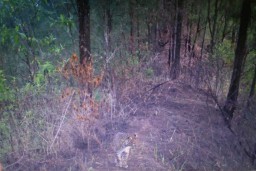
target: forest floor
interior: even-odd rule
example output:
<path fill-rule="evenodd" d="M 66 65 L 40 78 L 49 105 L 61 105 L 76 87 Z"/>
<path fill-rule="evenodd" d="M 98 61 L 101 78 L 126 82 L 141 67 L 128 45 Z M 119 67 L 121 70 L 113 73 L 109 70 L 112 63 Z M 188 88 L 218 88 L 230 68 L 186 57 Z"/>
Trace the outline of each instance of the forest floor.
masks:
<path fill-rule="evenodd" d="M 106 119 L 101 123 L 104 129 L 104 133 L 97 133 L 101 143 L 100 147 L 95 141 L 90 144 L 91 151 L 89 154 L 86 147 L 74 147 L 72 151 L 76 148 L 77 153 L 60 153 L 56 156 L 49 157 L 49 162 L 43 162 L 30 170 L 57 170 L 120 171 L 124 170 L 131 171 L 196 171 L 200 170 L 205 171 L 239 171 L 252 170 L 256 168 L 253 164 L 251 160 L 245 152 L 245 147 L 248 152 L 253 152 L 252 147 L 256 137 L 254 136 L 256 131 L 255 122 L 255 116 L 249 116 L 245 117 L 241 114 L 236 114 L 232 126 L 235 134 L 228 128 L 220 112 L 211 98 L 204 92 L 193 88 L 189 85 L 181 82 L 168 81 L 163 84 L 156 84 L 152 82 L 148 85 L 144 85 L 140 84 L 141 87 L 152 87 L 143 94 L 131 93 L 130 96 L 132 102 L 122 111 L 129 114 L 110 120 Z M 113 150 L 113 140 L 115 135 L 120 132 L 132 135 L 136 133 L 137 137 L 135 145 L 131 150 L 128 160 L 128 168 L 121 168 L 116 165 L 116 151 Z M 61 147 L 64 151 L 67 149 Z"/>
<path fill-rule="evenodd" d="M 100 127 L 105 131 L 100 132 L 96 132 L 99 142 L 92 141 L 90 144 L 90 153 L 87 148 L 89 146 L 81 139 L 79 134 L 72 132 L 71 127 L 61 128 L 64 130 L 70 130 L 70 133 L 60 135 L 59 139 L 64 145 L 60 148 L 64 152 L 53 154 L 47 159 L 34 166 L 27 166 L 28 170 L 79 170 L 102 171 L 120 171 L 124 170 L 131 171 L 194 171 L 208 171 L 212 170 L 221 171 L 240 171 L 256 169 L 255 165 L 249 155 L 255 153 L 253 147 L 256 141 L 256 117 L 248 112 L 247 113 L 242 109 L 238 109 L 235 114 L 231 124 L 232 131 L 228 128 L 219 109 L 217 108 L 215 103 L 207 92 L 194 88 L 189 84 L 181 80 L 172 81 L 164 79 L 162 80 L 153 80 L 133 79 L 129 85 L 127 81 L 124 86 L 131 88 L 124 90 L 127 95 L 122 98 L 116 110 L 115 116 L 103 116 L 99 118 Z M 131 135 L 136 134 L 137 136 L 134 147 L 132 147 L 128 160 L 128 168 L 123 168 L 116 166 L 116 152 L 113 148 L 113 140 L 116 134 L 122 132 Z M 65 145 L 64 140 L 68 140 L 67 136 L 73 141 L 75 141 L 74 145 Z M 110 112 L 108 111 L 101 111 L 102 114 Z M 23 163 L 25 166 L 30 164 Z"/>
<path fill-rule="evenodd" d="M 80 157 L 80 159 L 75 158 L 67 162 L 66 160 L 53 168 L 53 170 L 67 168 L 71 168 L 75 170 L 118 171 L 118 170 L 143 171 L 159 171 L 163 170 L 176 171 L 180 170 L 189 171 L 208 170 L 225 171 L 240 171 L 256 169 L 254 162 L 248 155 L 255 153 L 253 147 L 256 141 L 256 120 L 255 116 L 241 109 L 237 110 L 232 121 L 231 130 L 227 126 L 220 111 L 211 97 L 207 92 L 194 88 L 189 84 L 180 80 L 175 81 L 157 80 L 148 81 L 135 79 L 125 85 L 132 88 L 126 90 L 128 102 L 124 102 L 124 107 L 116 110 L 120 112 L 119 117 L 114 117 L 114 119 L 108 119 L 101 122 L 104 132 L 97 135 L 102 143 L 101 146 L 91 143 L 92 152 L 88 153 L 84 156 L 79 152 L 75 155 Z M 113 150 L 113 140 L 116 134 L 121 132 L 132 135 L 136 133 L 137 137 L 135 146 L 131 149 L 131 153 L 128 159 L 128 168 L 121 168 L 116 166 L 116 151 Z M 163 64 L 160 68 L 155 67 L 156 75 L 158 70 L 163 70 Z M 87 151 L 83 147 L 81 151 Z"/>
<path fill-rule="evenodd" d="M 256 138 L 256 117 L 252 113 L 240 108 L 235 113 L 231 125 L 231 129 L 229 129 L 223 118 L 220 110 L 208 92 L 192 87 L 190 83 L 181 79 L 176 81 L 165 80 L 159 81 L 137 81 L 134 91 L 132 89 L 129 95 L 132 103 L 130 108 L 136 108 L 127 116 L 115 121 L 108 125 L 107 134 L 110 141 L 105 143 L 103 149 L 93 162 L 92 167 L 96 170 L 107 170 L 112 171 L 117 170 L 144 171 L 159 171 L 163 170 L 176 171 L 180 170 L 189 171 L 195 171 L 202 170 L 206 171 L 213 170 L 219 171 L 223 170 L 228 171 L 237 171 L 252 170 L 256 169 L 254 161 L 247 155 L 254 154 Z M 115 158 L 116 154 L 111 146 L 113 135 L 118 132 L 123 132 L 138 135 L 138 139 L 129 157 L 127 169 L 116 167 Z M 152 62 L 155 76 L 160 75 L 168 75 L 168 70 L 165 65 L 167 63 L 166 58 L 166 50 Z"/>
<path fill-rule="evenodd" d="M 253 168 L 251 162 L 241 146 L 239 140 L 227 127 L 219 110 L 215 109 L 215 104 L 203 93 L 181 83 L 168 82 L 152 90 L 154 92 L 148 92 L 147 99 L 137 99 L 137 110 L 134 115 L 129 117 L 124 120 L 112 123 L 108 130 L 108 135 L 113 135 L 113 132 L 118 132 L 135 133 L 139 136 L 129 158 L 127 169 L 116 167 L 114 162 L 115 154 L 111 147 L 111 142 L 105 144 L 105 147 L 97 154 L 92 166 L 96 170 L 132 170 L 150 170 L 154 171 L 167 170 L 186 170 L 190 171 L 197 170 L 249 170 Z"/>

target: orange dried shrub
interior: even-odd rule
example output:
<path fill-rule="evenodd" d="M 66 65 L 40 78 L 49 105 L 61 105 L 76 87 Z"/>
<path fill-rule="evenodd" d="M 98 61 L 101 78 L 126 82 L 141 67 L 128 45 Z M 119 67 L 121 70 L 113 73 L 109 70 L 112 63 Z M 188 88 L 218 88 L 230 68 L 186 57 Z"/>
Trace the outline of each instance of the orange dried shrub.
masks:
<path fill-rule="evenodd" d="M 82 121 L 89 121 L 89 123 L 91 119 L 89 117 L 82 114 L 76 114 L 76 119 Z"/>
<path fill-rule="evenodd" d="M 99 86 L 102 81 L 103 75 L 102 73 L 100 76 L 96 77 L 92 80 L 93 87 L 96 88 Z"/>
<path fill-rule="evenodd" d="M 65 79 L 69 80 L 71 79 L 77 83 L 78 87 L 68 87 L 63 90 L 61 99 L 67 103 L 67 99 L 72 100 L 69 108 L 71 115 L 71 122 L 76 121 L 81 122 L 83 126 L 83 130 L 88 139 L 94 139 L 101 147 L 101 143 L 97 136 L 94 132 L 94 128 L 97 127 L 97 122 L 101 120 L 99 120 L 100 115 L 99 114 L 99 103 L 97 103 L 91 95 L 92 92 L 101 84 L 104 72 L 99 75 L 93 75 L 94 68 L 91 60 L 84 60 L 82 64 L 81 64 L 79 59 L 77 55 L 73 54 L 68 60 L 63 67 L 59 69 L 60 73 L 62 74 Z"/>
<path fill-rule="evenodd" d="M 61 100 L 62 102 L 72 95 L 74 90 L 72 87 L 68 87 L 66 88 L 62 91 Z"/>
<path fill-rule="evenodd" d="M 67 78 L 73 77 L 79 84 L 82 87 L 91 85 L 93 89 L 97 88 L 100 84 L 102 80 L 103 75 L 103 71 L 102 74 L 99 76 L 93 76 L 93 68 L 92 61 L 86 62 L 85 62 L 82 64 L 80 64 L 79 60 L 76 54 L 73 54 L 63 68 L 61 72 L 63 74 L 64 78 L 69 79 Z"/>
<path fill-rule="evenodd" d="M 73 54 L 69 59 L 68 61 L 60 71 L 66 80 L 67 79 L 73 78 L 78 84 L 80 89 L 76 89 L 69 87 L 63 90 L 61 99 L 65 100 L 65 99 L 71 95 L 73 91 L 75 91 L 75 95 L 79 100 L 80 98 L 80 105 L 77 105 L 77 101 L 76 103 L 75 101 L 73 105 L 71 105 L 72 109 L 75 114 L 77 119 L 82 121 L 91 121 L 99 117 L 98 110 L 99 106 L 98 104 L 90 95 L 87 88 L 89 87 L 93 90 L 95 89 L 101 84 L 104 72 L 101 73 L 101 75 L 95 76 L 93 74 L 93 65 L 91 60 L 87 61 L 86 60 L 81 64 L 77 55 Z"/>

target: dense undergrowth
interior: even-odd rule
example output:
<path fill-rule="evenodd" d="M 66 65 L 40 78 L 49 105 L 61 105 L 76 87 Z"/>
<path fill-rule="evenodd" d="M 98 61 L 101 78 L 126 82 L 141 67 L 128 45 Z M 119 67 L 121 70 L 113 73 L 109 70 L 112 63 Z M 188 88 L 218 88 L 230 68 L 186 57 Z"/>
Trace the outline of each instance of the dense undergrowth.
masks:
<path fill-rule="evenodd" d="M 66 63 L 56 66 L 48 62 L 41 65 L 36 75 L 34 83 L 28 83 L 21 87 L 16 86 L 14 77 L 7 85 L 3 72 L 0 72 L 0 103 L 1 107 L 0 128 L 1 137 L 0 144 L 0 159 L 4 166 L 5 170 L 39 170 L 60 162 L 58 167 L 68 167 L 72 170 L 82 169 L 89 169 L 93 162 L 94 154 L 102 148 L 107 142 L 111 141 L 106 134 L 106 125 L 122 121 L 134 115 L 142 102 L 137 99 L 147 99 L 144 96 L 169 81 L 168 76 L 169 70 L 163 59 L 164 55 L 164 50 L 161 54 L 153 55 L 147 58 L 146 64 L 138 60 L 138 58 L 129 58 L 125 61 L 121 61 L 117 59 L 110 65 L 101 70 L 97 70 L 98 75 L 95 75 L 95 70 L 92 65 L 86 66 L 79 65 L 77 55 L 72 55 Z M 179 80 L 197 89 L 203 90 L 210 99 L 214 99 L 216 104 L 221 106 L 227 90 L 227 84 L 230 73 L 229 61 L 223 61 L 215 56 L 201 60 L 193 59 L 189 66 L 185 58 L 182 62 L 182 73 Z M 239 130 L 240 126 L 235 123 L 242 122 L 243 131 L 248 129 L 246 136 L 241 132 L 237 135 L 241 136 L 246 144 L 247 151 L 252 151 L 254 138 L 248 139 L 254 132 L 253 124 L 255 108 L 255 102 L 252 98 L 249 107 L 245 107 L 246 91 L 242 91 L 243 94 L 240 99 L 238 109 L 234 118 L 235 128 Z M 241 117 L 253 117 L 251 121 L 245 122 L 240 120 Z M 61 164 L 65 160 L 70 160 L 74 163 L 69 165 Z M 92 95 L 88 92 L 87 86 L 91 87 Z M 247 89 L 246 85 L 244 83 L 241 89 Z M 223 53 L 220 48 L 218 53 Z"/>

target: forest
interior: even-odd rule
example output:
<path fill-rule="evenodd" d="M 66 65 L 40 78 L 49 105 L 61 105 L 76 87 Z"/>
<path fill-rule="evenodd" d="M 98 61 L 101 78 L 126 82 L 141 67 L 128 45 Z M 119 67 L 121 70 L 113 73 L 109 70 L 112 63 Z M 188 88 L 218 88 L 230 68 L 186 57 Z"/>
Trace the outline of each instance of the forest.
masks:
<path fill-rule="evenodd" d="M 256 76 L 256 0 L 76 0 L 0 0 L 0 171 L 46 171 L 65 170 L 69 171 L 144 170 L 150 171 L 245 170 L 256 170 L 256 98 L 255 94 Z"/>

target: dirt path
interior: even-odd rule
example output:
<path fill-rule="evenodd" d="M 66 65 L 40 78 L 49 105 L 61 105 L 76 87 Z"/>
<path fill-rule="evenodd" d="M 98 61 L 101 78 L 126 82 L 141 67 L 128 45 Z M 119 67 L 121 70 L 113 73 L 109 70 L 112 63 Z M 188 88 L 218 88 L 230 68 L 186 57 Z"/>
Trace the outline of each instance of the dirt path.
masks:
<path fill-rule="evenodd" d="M 132 150 L 128 163 L 129 167 L 126 169 L 115 167 L 114 158 L 115 153 L 107 145 L 103 154 L 95 163 L 101 163 L 93 167 L 97 170 L 145 170 L 149 171 L 172 170 L 187 170 L 191 171 L 196 170 L 250 170 L 250 163 L 240 146 L 236 138 L 225 125 L 220 113 L 214 108 L 214 104 L 210 102 L 204 94 L 192 89 L 191 87 L 178 83 L 167 83 L 155 89 L 146 99 L 139 99 L 144 102 L 139 105 L 138 109 L 134 115 L 129 117 L 123 124 L 127 126 L 116 127 L 115 131 L 119 132 L 138 133 L 138 140 L 135 147 Z"/>

